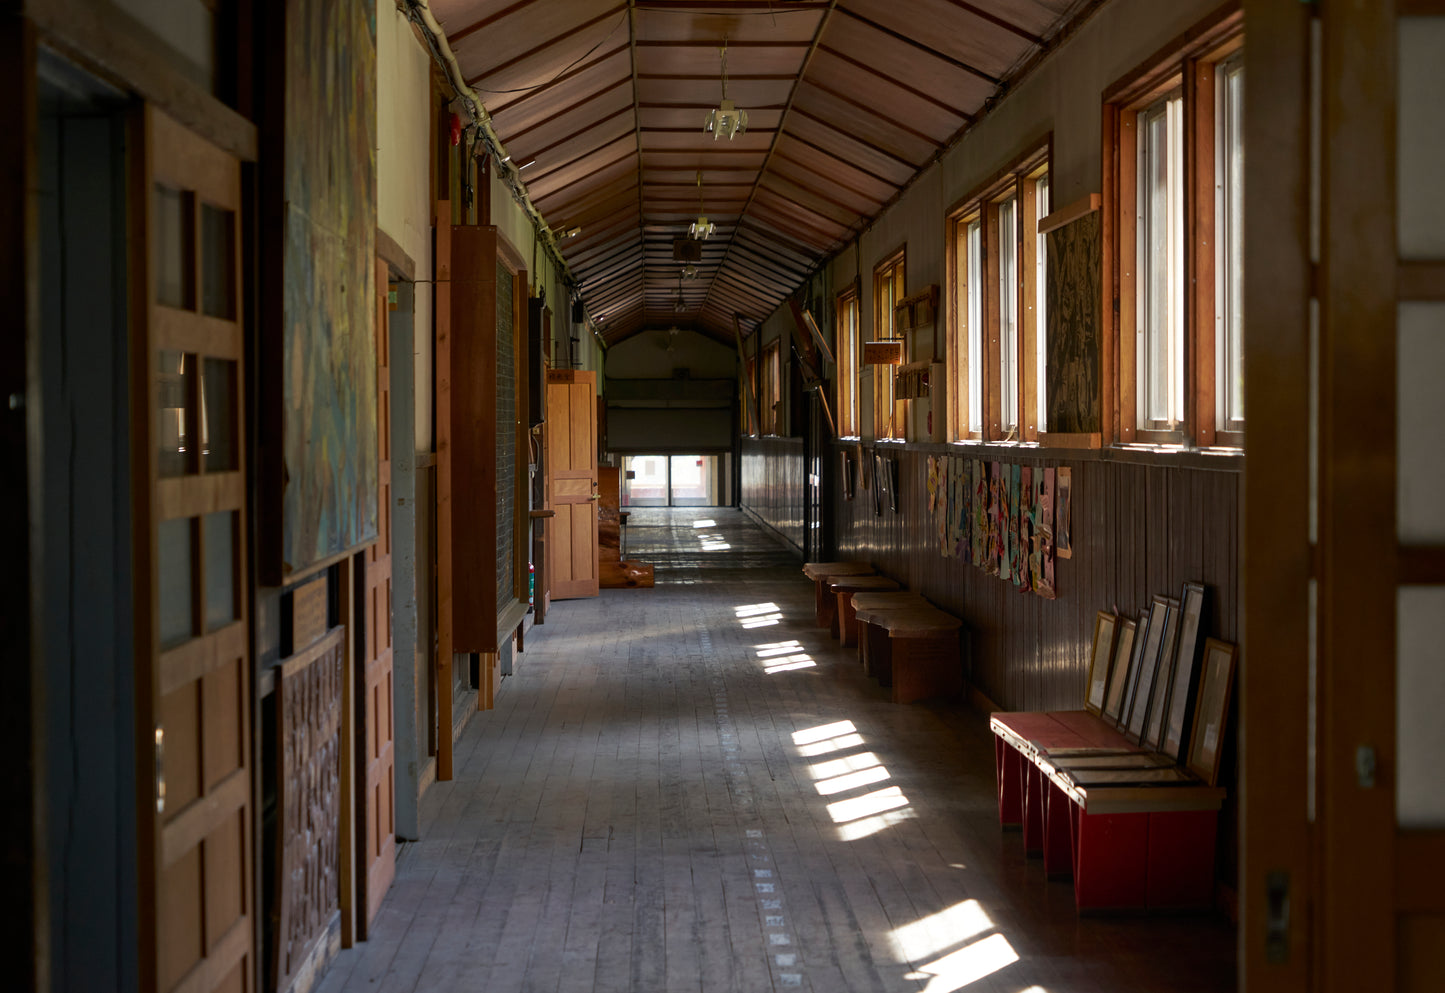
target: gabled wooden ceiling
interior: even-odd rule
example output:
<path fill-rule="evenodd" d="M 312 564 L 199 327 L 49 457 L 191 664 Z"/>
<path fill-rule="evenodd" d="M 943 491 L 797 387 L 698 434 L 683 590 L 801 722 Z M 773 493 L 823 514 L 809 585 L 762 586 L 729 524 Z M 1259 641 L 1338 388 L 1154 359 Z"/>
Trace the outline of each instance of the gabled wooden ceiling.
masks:
<path fill-rule="evenodd" d="M 989 99 L 998 95 L 1089 0 L 431 0 L 467 82 L 480 96 L 514 165 L 539 211 L 555 233 L 579 227 L 582 233 L 559 243 L 590 314 L 610 344 L 651 327 L 688 326 L 730 342 L 735 314 L 743 314 L 745 331 L 770 314 L 819 262 L 844 245 L 971 124 Z M 721 102 L 723 38 L 727 46 L 728 97 L 749 115 L 745 134 L 717 141 L 702 128 L 708 112 Z M 692 278 L 683 280 L 672 249 L 699 214 L 699 172 L 703 212 L 717 225 Z"/>

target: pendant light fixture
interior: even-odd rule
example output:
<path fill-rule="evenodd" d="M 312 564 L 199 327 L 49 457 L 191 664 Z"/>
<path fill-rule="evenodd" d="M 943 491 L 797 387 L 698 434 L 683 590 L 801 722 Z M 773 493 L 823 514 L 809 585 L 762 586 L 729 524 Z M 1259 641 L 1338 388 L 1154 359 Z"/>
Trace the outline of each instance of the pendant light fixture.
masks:
<path fill-rule="evenodd" d="M 722 99 L 719 107 L 709 111 L 705 123 L 705 131 L 713 134 L 715 140 L 725 137 L 729 139 L 746 131 L 747 123 L 747 111 L 736 109 L 733 103 L 727 96 L 727 37 L 724 36 L 723 45 L 720 51 L 721 65 Z"/>
<path fill-rule="evenodd" d="M 704 240 L 710 237 L 715 231 L 715 225 L 711 222 L 703 211 L 702 174 L 700 170 L 697 174 L 697 180 L 699 203 L 699 215 L 697 219 L 689 228 L 689 236 L 696 240 Z"/>

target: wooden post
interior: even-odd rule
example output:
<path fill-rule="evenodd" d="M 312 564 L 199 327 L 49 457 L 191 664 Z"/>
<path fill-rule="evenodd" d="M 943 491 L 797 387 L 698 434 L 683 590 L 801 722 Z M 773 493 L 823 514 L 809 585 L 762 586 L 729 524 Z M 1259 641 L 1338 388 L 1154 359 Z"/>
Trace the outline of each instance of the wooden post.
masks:
<path fill-rule="evenodd" d="M 434 312 L 435 330 L 434 375 L 437 466 L 436 471 L 436 583 L 437 649 L 435 691 L 437 695 L 437 781 L 450 781 L 453 776 L 453 661 L 452 510 L 451 419 L 451 206 L 448 200 L 437 201 L 434 222 L 435 255 Z"/>
<path fill-rule="evenodd" d="M 1245 94 L 1246 208 L 1244 291 L 1250 330 L 1244 339 L 1246 407 L 1251 424 L 1264 426 L 1248 432 L 1249 470 L 1242 478 L 1240 726 L 1240 990 L 1302 991 L 1310 987 L 1309 910 L 1312 899 L 1309 828 L 1306 819 L 1306 702 L 1308 695 L 1310 540 L 1306 510 L 1309 499 L 1309 215 L 1310 161 L 1309 116 L 1310 7 L 1267 0 L 1245 0 L 1250 50 L 1268 55 L 1250 60 Z M 1291 915 L 1282 929 L 1270 929 L 1272 893 L 1276 912 L 1286 895 Z"/>

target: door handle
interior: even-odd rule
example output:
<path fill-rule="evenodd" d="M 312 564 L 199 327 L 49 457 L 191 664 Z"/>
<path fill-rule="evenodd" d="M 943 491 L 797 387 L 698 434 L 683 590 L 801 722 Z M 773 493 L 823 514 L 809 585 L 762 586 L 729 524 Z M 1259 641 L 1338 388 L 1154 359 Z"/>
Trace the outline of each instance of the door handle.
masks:
<path fill-rule="evenodd" d="M 166 791 L 164 761 L 164 727 L 158 724 L 154 729 L 155 755 L 155 773 L 156 809 L 157 813 L 164 813 L 165 807 Z"/>

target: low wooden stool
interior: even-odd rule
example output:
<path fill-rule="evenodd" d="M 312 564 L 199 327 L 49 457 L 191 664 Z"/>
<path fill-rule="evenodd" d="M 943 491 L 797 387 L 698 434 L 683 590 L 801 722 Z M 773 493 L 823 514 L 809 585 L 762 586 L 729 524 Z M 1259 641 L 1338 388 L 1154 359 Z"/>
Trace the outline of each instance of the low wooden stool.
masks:
<path fill-rule="evenodd" d="M 833 622 L 830 628 L 830 634 L 839 639 L 841 644 L 845 646 L 851 643 L 854 633 L 852 597 L 855 592 L 881 592 L 896 591 L 900 589 L 900 583 L 886 577 L 874 575 L 836 578 L 830 583 L 830 588 L 837 601 Z"/>
<path fill-rule="evenodd" d="M 851 595 L 849 604 L 850 634 L 856 643 L 858 661 L 869 675 L 875 675 L 870 668 L 868 649 L 868 639 L 865 635 L 865 625 L 857 621 L 856 612 L 861 609 L 871 609 L 876 610 L 933 607 L 922 595 L 915 592 L 899 590 L 895 591 L 860 591 Z"/>
<path fill-rule="evenodd" d="M 870 639 L 869 659 L 882 685 L 891 685 L 893 703 L 906 703 L 934 697 L 955 697 L 963 690 L 959 638 L 962 620 L 935 607 L 901 609 L 857 609 L 855 616 L 860 624 L 859 637 L 865 637 L 864 623 Z M 873 633 L 875 629 L 882 632 L 882 638 Z"/>
<path fill-rule="evenodd" d="M 865 562 L 853 561 L 849 562 L 820 562 L 806 563 L 803 568 L 804 574 L 815 581 L 815 608 L 818 627 L 833 628 L 836 609 L 836 598 L 829 588 L 830 583 L 834 577 L 873 575 L 875 571 L 871 565 Z"/>

